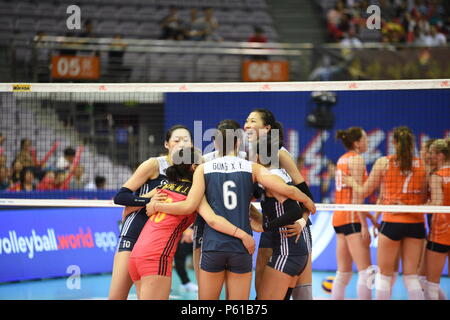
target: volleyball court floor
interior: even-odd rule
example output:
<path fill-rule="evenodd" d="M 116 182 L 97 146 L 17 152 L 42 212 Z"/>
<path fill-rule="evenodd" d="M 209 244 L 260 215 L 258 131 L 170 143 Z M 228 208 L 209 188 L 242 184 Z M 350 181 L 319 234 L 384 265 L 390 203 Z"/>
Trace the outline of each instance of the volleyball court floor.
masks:
<path fill-rule="evenodd" d="M 106 274 L 92 275 L 81 276 L 80 289 L 67 289 L 67 278 L 49 279 L 0 284 L 0 300 L 78 300 L 82 299 L 95 300 L 102 300 L 107 299 L 111 277 L 110 273 Z M 181 284 L 177 274 L 173 271 L 172 289 L 170 295 L 170 300 L 197 300 L 197 294 L 192 292 L 187 292 L 181 288 Z M 331 295 L 325 292 L 322 288 L 322 282 L 326 277 L 336 275 L 332 272 L 313 272 L 313 295 L 314 299 L 330 299 Z M 407 299 L 407 293 L 403 285 L 403 281 L 400 275 L 394 286 L 392 297 L 395 300 L 403 300 Z M 354 273 L 346 292 L 346 299 L 356 299 L 356 293 L 357 273 Z M 441 277 L 441 286 L 448 298 L 450 295 L 450 277 Z M 136 300 L 136 292 L 133 286 L 128 299 Z M 252 284 L 250 299 L 255 299 L 254 281 Z M 195 279 L 194 271 L 188 268 L 188 273 L 191 280 Z M 220 299 L 224 299 L 223 292 Z"/>

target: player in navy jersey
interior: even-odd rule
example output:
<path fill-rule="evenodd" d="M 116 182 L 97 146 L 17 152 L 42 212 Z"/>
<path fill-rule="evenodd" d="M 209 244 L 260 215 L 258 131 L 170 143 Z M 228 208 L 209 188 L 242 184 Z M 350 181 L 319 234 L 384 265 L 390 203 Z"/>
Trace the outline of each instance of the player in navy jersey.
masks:
<path fill-rule="evenodd" d="M 261 200 L 261 206 L 264 217 L 264 231 L 272 231 L 271 244 L 272 254 L 265 267 L 259 289 L 257 293 L 260 300 L 281 300 L 285 298 L 289 287 L 294 287 L 297 281 L 298 276 L 303 272 L 307 264 L 310 251 L 308 247 L 310 245 L 306 225 L 309 217 L 309 213 L 304 206 L 295 201 L 281 195 L 273 191 L 265 190 Z M 271 163 L 271 152 L 272 150 L 278 153 L 279 145 L 278 139 L 272 137 L 270 132 L 266 135 L 259 138 L 258 148 L 258 162 L 265 165 L 271 173 L 278 176 L 286 183 L 291 184 L 292 180 L 284 169 L 279 168 Z M 290 237 L 285 234 L 291 233 L 285 226 L 292 225 L 298 220 L 301 228 L 306 230 L 296 238 Z M 261 152 L 261 148 L 268 151 Z M 264 143 L 265 147 L 261 147 Z"/>
<path fill-rule="evenodd" d="M 163 157 L 151 158 L 143 162 L 129 179 L 125 183 L 114 198 L 114 203 L 125 206 L 134 207 L 139 207 L 134 211 L 123 216 L 119 244 L 115 256 L 109 295 L 109 299 L 118 300 L 122 300 L 127 299 L 129 291 L 133 283 L 128 271 L 128 265 L 129 257 L 143 227 L 148 219 L 144 207 L 151 199 L 142 196 L 158 186 L 165 183 L 165 170 L 170 164 L 171 160 L 168 155 Z M 184 147 L 192 145 L 190 132 L 185 126 L 179 125 L 175 125 L 166 132 L 165 147 L 171 155 L 174 150 Z"/>
<path fill-rule="evenodd" d="M 294 185 L 300 190 L 313 200 L 313 198 L 308 186 L 288 151 L 282 146 L 283 136 L 283 130 L 281 124 L 275 120 L 275 118 L 270 110 L 257 108 L 253 110 L 247 118 L 245 123 L 244 128 L 249 144 L 249 159 L 254 161 L 257 153 L 251 147 L 257 143 L 259 137 L 267 134 L 273 129 L 278 129 L 280 145 L 280 149 L 278 153 L 279 167 L 285 169 L 291 178 Z M 309 246 L 310 253 L 307 266 L 298 279 L 295 290 L 292 288 L 287 294 L 287 299 L 291 291 L 294 299 L 301 300 L 312 300 L 312 274 L 311 251 L 312 245 Z M 263 232 L 260 239 L 258 251 L 256 267 L 255 284 L 256 291 L 258 292 L 264 269 L 272 253 L 270 232 Z M 312 243 L 310 228 L 311 221 L 308 220 L 307 228 L 303 231 L 309 238 L 308 243 Z"/>
<path fill-rule="evenodd" d="M 252 235 L 249 217 L 249 206 L 252 198 L 254 181 L 285 196 L 303 203 L 309 211 L 315 212 L 315 207 L 312 201 L 302 192 L 293 186 L 289 186 L 278 177 L 273 175 L 261 165 L 236 157 L 240 142 L 238 127 L 228 124 L 219 127 L 215 139 L 215 145 L 221 156 L 211 161 L 201 165 L 195 170 L 191 191 L 185 201 L 170 204 L 158 202 L 154 199 L 147 205 L 147 214 L 152 214 L 156 211 L 161 211 L 173 214 L 181 214 L 194 211 L 205 198 L 217 215 L 224 217 L 236 226 L 236 232 L 243 231 L 248 234 Z M 251 253 L 246 250 L 241 241 L 215 230 L 210 225 L 205 225 L 202 247 L 200 267 L 199 299 L 218 299 L 226 278 L 227 285 L 228 299 L 232 300 L 249 298 L 251 283 L 252 258 Z"/>
<path fill-rule="evenodd" d="M 201 215 L 197 215 L 193 228 L 194 229 L 193 236 L 193 262 L 194 268 L 196 275 L 198 281 L 199 278 L 199 274 L 200 250 L 203 237 L 204 227 L 206 223 Z M 217 158 L 221 156 L 218 150 L 216 150 L 209 153 L 203 155 L 203 161 L 208 162 Z M 238 123 L 234 120 L 229 119 L 225 119 L 220 122 L 217 126 L 217 128 L 223 124 L 227 123 L 231 124 L 236 127 L 240 127 Z M 243 151 L 239 151 L 238 157 L 244 159 L 246 158 L 246 153 Z"/>

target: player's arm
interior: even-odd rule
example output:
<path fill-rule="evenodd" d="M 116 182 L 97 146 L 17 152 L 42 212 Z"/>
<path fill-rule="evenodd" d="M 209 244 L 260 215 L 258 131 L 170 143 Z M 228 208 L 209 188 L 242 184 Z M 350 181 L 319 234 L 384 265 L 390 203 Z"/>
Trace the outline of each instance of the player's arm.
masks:
<path fill-rule="evenodd" d="M 193 181 L 192 186 L 187 196 L 186 200 L 173 203 L 169 203 L 159 202 L 153 199 L 146 205 L 147 215 L 151 215 L 157 212 L 162 212 L 174 215 L 187 215 L 192 213 L 196 211 L 204 195 L 205 191 L 205 185 L 204 172 L 203 165 L 199 165 L 195 171 L 193 177 Z"/>
<path fill-rule="evenodd" d="M 255 247 L 255 242 L 252 236 L 243 230 L 239 228 L 233 224 L 223 217 L 215 214 L 207 201 L 205 196 L 203 196 L 199 207 L 198 208 L 199 213 L 204 219 L 209 226 L 217 231 L 221 232 L 234 237 L 241 239 L 244 245 L 250 254 L 253 254 Z"/>
<path fill-rule="evenodd" d="M 141 206 L 126 206 L 123 211 L 122 216 L 124 218 L 133 212 L 140 209 L 145 206 L 144 204 Z M 148 198 L 149 200 L 153 197 L 154 197 L 157 192 L 157 188 L 154 188 L 149 192 L 141 196 L 143 198 Z M 168 196 L 164 193 L 159 193 L 160 197 L 165 199 Z"/>
<path fill-rule="evenodd" d="M 143 206 L 150 202 L 150 198 L 141 197 L 134 195 L 134 192 L 140 188 L 149 178 L 153 178 L 159 170 L 159 166 L 158 162 L 154 157 L 142 163 L 133 174 L 125 183 L 119 191 L 114 198 L 114 203 L 119 205 L 128 206 Z"/>
<path fill-rule="evenodd" d="M 271 174 L 269 170 L 258 164 L 252 164 L 254 177 L 256 181 L 265 187 L 266 189 L 273 190 L 273 192 L 278 193 L 296 201 L 302 202 L 305 206 L 310 212 L 315 213 L 316 209 L 314 204 L 311 199 L 298 189 L 296 187 L 287 185 L 281 178 L 275 175 Z"/>
<path fill-rule="evenodd" d="M 301 173 L 299 171 L 294 161 L 289 153 L 284 150 L 280 150 L 278 153 L 279 157 L 280 165 L 281 168 L 285 169 L 288 174 L 291 178 L 294 184 L 297 185 L 303 183 L 305 180 Z"/>
<path fill-rule="evenodd" d="M 443 204 L 444 196 L 444 194 L 442 188 L 442 177 L 439 176 L 435 174 L 431 175 L 430 183 L 431 197 L 427 205 L 434 205 L 439 206 Z"/>
<path fill-rule="evenodd" d="M 362 185 L 357 183 L 354 177 L 350 176 L 343 176 L 343 182 L 353 188 L 353 193 L 359 193 L 358 197 L 365 198 L 374 192 L 376 188 L 380 187 L 383 178 L 387 168 L 388 162 L 387 157 L 382 157 L 377 160 L 374 165 L 366 182 Z"/>

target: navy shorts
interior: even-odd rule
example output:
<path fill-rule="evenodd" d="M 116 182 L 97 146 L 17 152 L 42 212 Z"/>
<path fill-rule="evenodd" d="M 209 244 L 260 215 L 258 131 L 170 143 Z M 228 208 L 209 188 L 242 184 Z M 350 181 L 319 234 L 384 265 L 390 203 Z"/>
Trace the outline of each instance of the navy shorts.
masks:
<path fill-rule="evenodd" d="M 247 273 L 252 271 L 252 256 L 248 253 L 222 252 L 220 251 L 202 251 L 200 259 L 200 268 L 205 271 L 210 272 L 220 272 L 226 270 L 231 272 L 240 274 Z"/>
<path fill-rule="evenodd" d="M 148 217 L 146 214 L 146 207 L 143 208 L 128 215 L 122 225 L 117 252 L 127 251 L 132 251 L 135 244 L 144 226 L 148 219 Z"/>
<path fill-rule="evenodd" d="M 342 233 L 346 236 L 351 234 L 361 232 L 361 224 L 359 223 L 349 223 L 351 224 L 346 224 L 341 226 L 335 227 L 334 228 L 334 229 L 337 234 Z"/>
<path fill-rule="evenodd" d="M 204 219 L 199 215 L 201 214 L 197 214 L 197 217 L 194 223 L 193 228 L 194 232 L 193 233 L 193 250 L 198 249 L 196 248 L 201 248 L 201 246 L 203 238 L 204 228 L 206 223 Z"/>
<path fill-rule="evenodd" d="M 259 245 L 258 248 L 272 248 L 272 231 L 267 231 L 269 232 L 262 232 L 260 235 Z"/>
<path fill-rule="evenodd" d="M 311 232 L 310 225 L 307 225 L 302 231 L 302 236 L 303 236 L 307 246 L 308 252 L 310 255 L 312 252 L 312 237 Z"/>
<path fill-rule="evenodd" d="M 296 276 L 302 273 L 305 268 L 307 264 L 309 255 L 291 255 L 273 254 L 270 258 L 267 266 L 279 271 L 287 274 L 291 276 Z"/>
<path fill-rule="evenodd" d="M 426 235 L 426 232 L 424 223 L 395 223 L 382 221 L 380 228 L 380 233 L 391 239 L 395 241 L 399 241 L 406 237 L 413 238 L 421 239 L 425 239 Z"/>
<path fill-rule="evenodd" d="M 430 249 L 428 250 L 440 253 L 446 253 L 450 252 L 450 246 L 437 243 L 436 242 L 428 241 L 427 244 L 427 249 Z"/>

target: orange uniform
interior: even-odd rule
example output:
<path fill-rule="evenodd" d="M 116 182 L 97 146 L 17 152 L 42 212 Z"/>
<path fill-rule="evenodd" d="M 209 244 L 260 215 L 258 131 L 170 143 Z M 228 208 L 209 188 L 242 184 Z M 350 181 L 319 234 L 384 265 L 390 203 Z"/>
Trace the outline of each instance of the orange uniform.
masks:
<path fill-rule="evenodd" d="M 383 204 L 389 205 L 392 204 L 396 204 L 400 202 L 406 205 L 420 205 L 425 203 L 427 199 L 426 182 L 426 170 L 421 160 L 415 156 L 413 159 L 412 168 L 411 172 L 404 174 L 401 171 L 395 155 L 385 157 L 388 159 L 388 168 L 382 182 L 384 186 L 384 199 Z M 424 223 L 424 213 L 383 213 L 382 221 L 394 223 Z"/>
<path fill-rule="evenodd" d="M 444 213 L 433 213 L 432 218 L 431 228 L 429 236 L 429 240 L 436 243 L 444 245 L 450 246 L 450 214 Z M 442 185 L 442 189 L 444 196 L 443 206 L 450 206 L 450 166 L 446 166 L 438 170 L 435 174 L 443 178 Z"/>
<path fill-rule="evenodd" d="M 353 151 L 349 151 L 339 158 L 336 168 L 335 182 L 336 186 L 335 203 L 338 204 L 352 204 L 352 188 L 344 184 L 342 179 L 343 175 L 351 176 L 350 170 L 348 164 L 351 158 L 360 155 Z M 354 223 L 361 223 L 357 212 L 341 211 L 335 211 L 333 215 L 333 220 L 332 222 L 334 227 L 338 227 L 344 225 Z M 367 172 L 365 168 L 364 173 L 363 182 L 367 181 Z"/>

